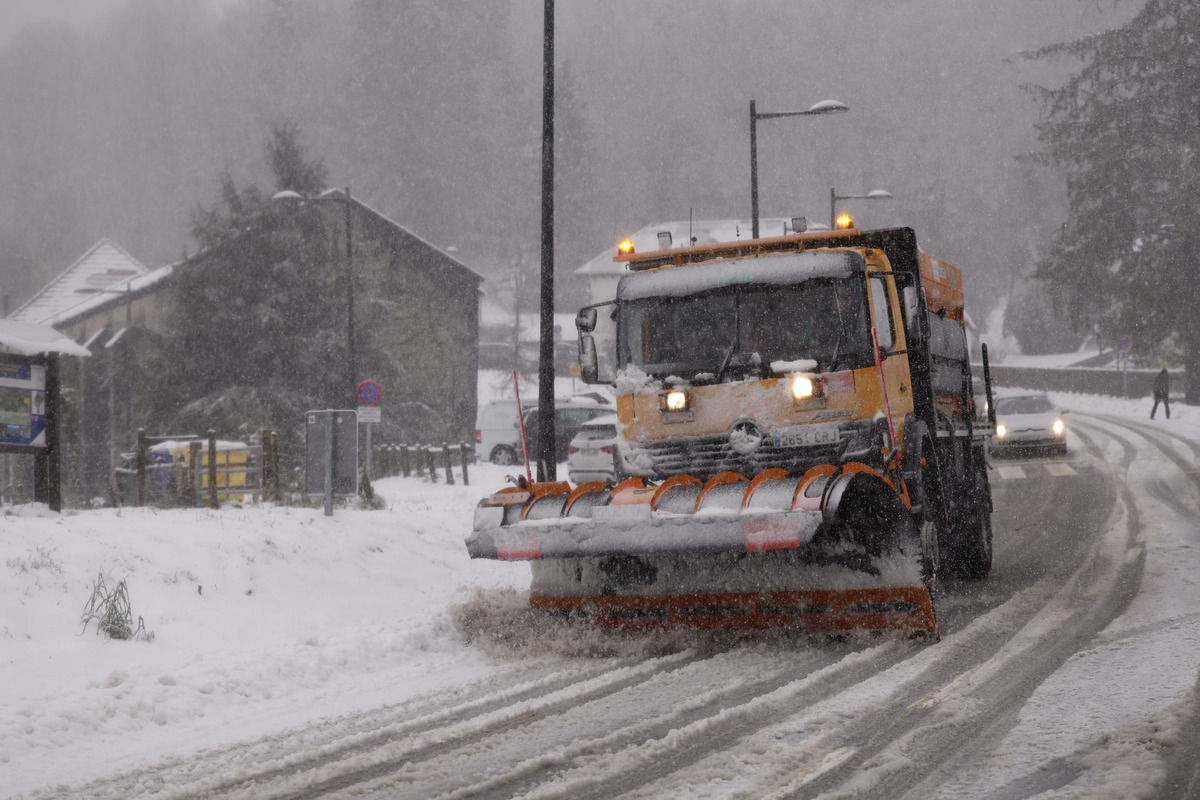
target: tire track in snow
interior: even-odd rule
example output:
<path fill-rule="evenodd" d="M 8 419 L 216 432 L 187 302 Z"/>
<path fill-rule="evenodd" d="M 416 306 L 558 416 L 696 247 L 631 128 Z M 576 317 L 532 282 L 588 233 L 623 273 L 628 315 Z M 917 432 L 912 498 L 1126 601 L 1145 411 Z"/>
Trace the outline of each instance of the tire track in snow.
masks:
<path fill-rule="evenodd" d="M 1125 526 L 1124 549 L 1128 552 L 1136 535 L 1137 515 L 1131 492 L 1122 488 L 1119 502 L 1109 509 L 1090 500 L 1080 508 L 1065 506 L 1063 518 L 1077 518 L 1082 513 L 1083 527 L 1101 531 L 1068 580 L 1061 583 L 1052 575 L 1016 596 L 1009 604 L 1029 603 L 1020 626 L 999 648 L 986 647 L 968 626 L 953 643 L 963 651 L 950 658 L 931 659 L 928 672 L 898 692 L 874 715 L 864 715 L 841 741 L 844 747 L 858 744 L 858 753 L 798 791 L 783 796 L 799 798 L 850 791 L 865 797 L 930 797 L 945 786 L 961 766 L 999 741 L 1015 722 L 1018 711 L 1038 686 L 1121 612 L 1136 591 L 1144 555 L 1112 561 L 1104 546 L 1104 533 Z M 987 623 L 986 615 L 974 623 L 981 626 Z M 1134 449 L 1125 448 L 1129 459 Z"/>
<path fill-rule="evenodd" d="M 213 797 L 236 791 L 244 785 L 271 781 L 277 777 L 335 762 L 347 753 L 364 750 L 402 738 L 428 736 L 447 725 L 492 714 L 525 703 L 533 703 L 574 686 L 603 683 L 605 677 L 632 668 L 639 660 L 623 658 L 567 665 L 560 661 L 538 660 L 501 669 L 488 680 L 456 691 L 445 690 L 366 712 L 324 720 L 249 743 L 239 743 L 169 760 L 81 785 L 38 793 L 39 800 L 53 800 L 60 797 L 123 798 L 151 793 L 167 796 L 193 796 L 200 792 Z"/>
<path fill-rule="evenodd" d="M 617 753 L 603 752 L 588 760 L 581 752 L 572 756 L 581 763 L 528 793 L 528 797 L 610 798 L 622 792 L 632 796 L 654 796 L 653 784 L 666 773 L 680 773 L 713 754 L 737 749 L 740 741 L 809 709 L 839 702 L 853 707 L 855 695 L 869 694 L 862 689 L 868 682 L 890 680 L 884 674 L 910 659 L 902 658 L 851 673 L 849 669 L 835 674 L 840 686 L 823 685 L 806 696 L 800 683 L 783 685 L 772 694 L 755 695 L 738 707 L 725 707 L 685 728 L 673 728 L 659 737 L 644 740 Z M 947 642 L 921 650 L 916 657 L 951 663 L 954 676 L 967 675 L 985 665 L 1005 642 L 1005 638 L 992 636 L 977 638 L 968 653 L 946 653 Z M 855 756 L 857 749 L 853 736 L 845 747 L 817 751 L 810 773 L 813 779 Z M 511 781 L 494 784 L 495 793 L 484 791 L 464 791 L 449 797 L 508 797 L 515 787 Z M 928 693 L 929 686 L 923 684 L 911 690 L 904 703 L 917 702 Z M 865 730 L 878 726 L 877 717 L 863 712 L 861 726 Z M 858 730 L 859 739 L 867 738 L 864 730 Z M 1013 624 L 1012 636 L 1021 627 Z"/>

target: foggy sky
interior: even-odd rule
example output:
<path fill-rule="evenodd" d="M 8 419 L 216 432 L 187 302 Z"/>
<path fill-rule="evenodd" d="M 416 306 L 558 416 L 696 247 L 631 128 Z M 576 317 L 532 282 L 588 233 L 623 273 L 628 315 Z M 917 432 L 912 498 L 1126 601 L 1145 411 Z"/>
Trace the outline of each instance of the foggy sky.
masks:
<path fill-rule="evenodd" d="M 190 249 L 190 215 L 215 201 L 223 171 L 242 183 L 262 179 L 262 145 L 271 122 L 290 117 L 300 125 L 312 155 L 325 161 L 331 180 L 439 246 L 454 246 L 469 265 L 489 276 L 537 242 L 542 1 L 408 3 L 379 6 L 403 17 L 390 43 L 379 25 L 353 34 L 373 39 L 373 52 L 349 44 L 352 0 L 283 3 L 285 13 L 267 14 L 262 0 L 0 0 L 0 46 L 16 50 L 14 32 L 29 21 L 69 20 L 90 37 L 36 37 L 10 60 L 8 150 L 0 149 L 0 171 L 11 191 L 0 220 L 10 293 L 31 293 L 103 235 L 112 238 L 153 268 Z M 851 105 L 851 113 L 829 118 L 764 122 L 759 128 L 760 214 L 828 221 L 830 187 L 846 194 L 888 189 L 894 201 L 850 204 L 862 227 L 912 225 L 933 252 L 963 268 L 972 281 L 971 305 L 987 307 L 1021 279 L 1066 215 L 1061 175 L 1017 160 L 1036 148 L 1037 102 L 1020 89 L 1022 82 L 1058 84 L 1077 64 L 1030 64 L 1019 52 L 1120 25 L 1141 4 L 1077 0 L 959 0 L 655 0 L 564 0 L 558 4 L 559 174 L 584 167 L 556 198 L 556 237 L 566 248 L 558 263 L 565 272 L 645 224 L 680 219 L 743 218 L 749 215 L 748 102 L 756 98 L 759 112 L 797 110 L 832 97 Z M 218 4 L 229 24 L 219 34 L 191 11 L 206 2 Z M 405 29 L 421 31 L 440 23 L 434 34 L 403 39 Z M 115 25 L 88 27 L 129 8 Z"/>
<path fill-rule="evenodd" d="M 91 21 L 115 8 L 120 6 L 127 0 L 0 0 L 0 47 L 8 45 L 24 27 L 30 24 L 57 21 L 64 21 L 81 28 Z"/>

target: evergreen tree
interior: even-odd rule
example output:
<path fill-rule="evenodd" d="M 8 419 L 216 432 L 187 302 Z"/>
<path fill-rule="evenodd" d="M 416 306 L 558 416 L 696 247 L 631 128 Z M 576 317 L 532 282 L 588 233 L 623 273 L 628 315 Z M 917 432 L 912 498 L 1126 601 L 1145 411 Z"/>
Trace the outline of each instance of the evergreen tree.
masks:
<path fill-rule="evenodd" d="M 1082 40 L 1050 47 L 1033 55 L 1042 58 L 1070 55 L 1081 58 L 1085 65 L 1062 88 L 1041 91 L 1043 114 L 1038 130 L 1048 160 L 1066 168 L 1071 215 L 1035 275 L 1053 284 L 1063 310 L 1077 323 L 1099 322 L 1107 339 L 1130 334 L 1135 351 L 1144 361 L 1181 356 L 1187 368 L 1187 402 L 1200 402 L 1200 322 L 1197 318 L 1198 289 L 1192 273 L 1200 237 L 1200 167 L 1196 133 L 1200 128 L 1200 5 L 1193 0 L 1150 0 L 1126 26 Z"/>
<path fill-rule="evenodd" d="M 324 268 L 328 255 L 320 210 L 313 203 L 273 201 L 253 185 L 239 189 L 229 174 L 222 177 L 221 202 L 197 216 L 194 232 L 203 250 L 179 266 L 172 285 L 173 323 L 164 343 L 163 390 L 158 393 L 156 420 L 171 430 L 215 428 L 224 435 L 250 432 L 262 426 L 293 432 L 304 410 L 330 406 L 337 400 L 345 354 L 344 305 L 327 301 L 346 292 Z M 312 195 L 325 183 L 322 163 L 306 160 L 294 123 L 274 126 L 266 151 L 278 188 Z M 300 443 L 283 440 L 281 445 L 297 449 Z"/>

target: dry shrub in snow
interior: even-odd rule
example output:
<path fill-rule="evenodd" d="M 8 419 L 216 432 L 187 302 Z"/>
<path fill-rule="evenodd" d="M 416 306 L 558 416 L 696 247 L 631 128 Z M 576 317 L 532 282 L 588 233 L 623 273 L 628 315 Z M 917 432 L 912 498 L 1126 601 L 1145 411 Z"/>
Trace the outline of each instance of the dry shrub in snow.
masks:
<path fill-rule="evenodd" d="M 81 617 L 85 632 L 89 623 L 95 622 L 98 631 L 114 639 L 126 640 L 131 639 L 151 641 L 155 634 L 146 632 L 143 618 L 139 615 L 135 628 L 133 620 L 127 585 L 124 579 L 120 580 L 112 590 L 108 589 L 103 573 L 99 573 L 89 599 Z"/>

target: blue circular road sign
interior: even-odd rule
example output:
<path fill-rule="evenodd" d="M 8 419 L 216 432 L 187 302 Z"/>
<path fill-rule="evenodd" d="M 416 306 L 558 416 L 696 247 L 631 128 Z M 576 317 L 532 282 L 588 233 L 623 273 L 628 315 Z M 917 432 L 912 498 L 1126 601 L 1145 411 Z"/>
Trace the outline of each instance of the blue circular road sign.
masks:
<path fill-rule="evenodd" d="M 357 396 L 360 404 L 367 406 L 375 406 L 380 402 L 381 392 L 380 386 L 376 383 L 371 381 L 366 381 L 359 384 L 357 391 Z"/>

